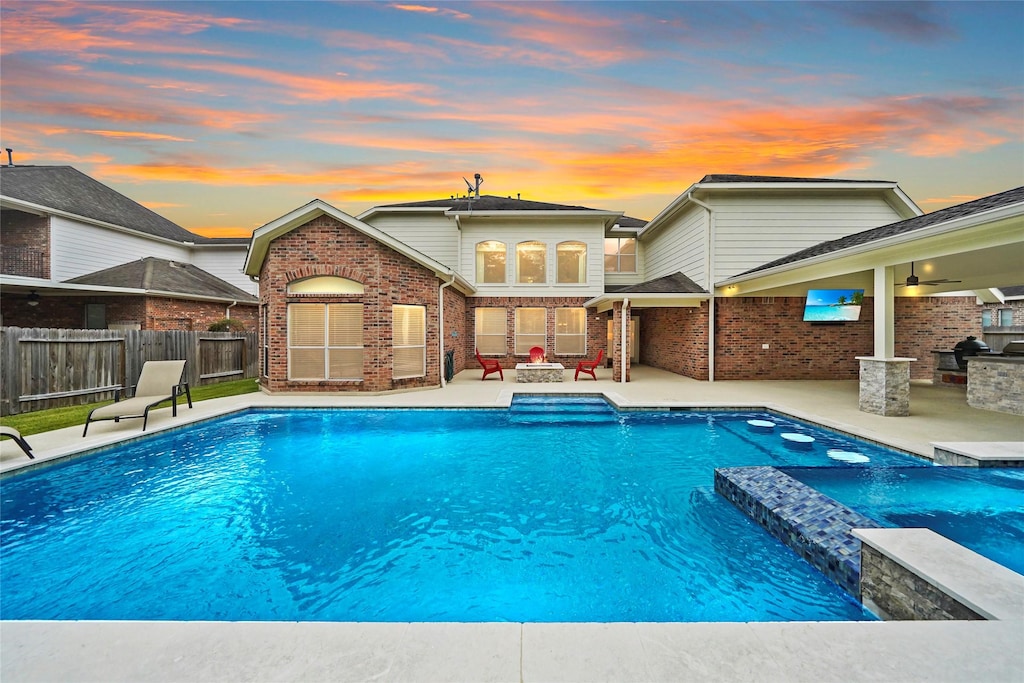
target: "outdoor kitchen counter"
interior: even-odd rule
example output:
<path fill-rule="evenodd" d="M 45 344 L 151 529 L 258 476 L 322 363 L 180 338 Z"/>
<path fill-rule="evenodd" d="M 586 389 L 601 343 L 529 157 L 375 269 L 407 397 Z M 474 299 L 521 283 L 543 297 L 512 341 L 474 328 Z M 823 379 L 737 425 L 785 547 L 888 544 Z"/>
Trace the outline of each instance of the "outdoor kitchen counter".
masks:
<path fill-rule="evenodd" d="M 971 407 L 1019 415 L 1024 415 L 1024 356 L 977 355 L 965 358 L 968 363 L 967 399 Z"/>

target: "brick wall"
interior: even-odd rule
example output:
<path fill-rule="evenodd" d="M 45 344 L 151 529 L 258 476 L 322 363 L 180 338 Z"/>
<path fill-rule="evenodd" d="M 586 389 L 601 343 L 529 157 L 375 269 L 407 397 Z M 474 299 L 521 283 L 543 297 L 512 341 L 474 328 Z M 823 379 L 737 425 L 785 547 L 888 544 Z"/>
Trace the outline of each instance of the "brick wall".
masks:
<path fill-rule="evenodd" d="M 85 327 L 85 304 L 105 304 L 107 324 L 138 324 L 142 330 L 205 330 L 211 323 L 223 318 L 227 304 L 140 296 L 118 297 L 89 297 L 85 296 L 67 297 L 41 296 L 38 306 L 27 306 L 25 295 L 4 295 L 0 301 L 3 326 L 80 329 Z M 248 330 L 256 330 L 257 308 L 255 304 L 234 306 L 231 317 L 241 320 Z"/>
<path fill-rule="evenodd" d="M 708 376 L 708 302 L 702 302 L 699 308 L 671 308 L 645 309 L 636 316 L 639 326 L 640 363 L 696 379 L 706 380 Z"/>
<path fill-rule="evenodd" d="M 465 350 L 468 343 L 466 320 L 467 300 L 463 294 L 449 286 L 444 289 L 444 303 L 445 351 L 455 350 L 454 363 L 455 373 L 459 372 L 466 368 L 469 361 L 472 357 L 473 349 Z"/>
<path fill-rule="evenodd" d="M 894 313 L 896 334 L 895 356 L 916 358 L 918 362 L 910 363 L 911 379 L 932 379 L 936 365 L 932 350 L 950 350 L 969 335 L 982 339 L 981 308 L 974 297 L 903 297 L 896 299 Z"/>
<path fill-rule="evenodd" d="M 142 329 L 155 330 L 206 330 L 213 323 L 225 318 L 228 304 L 221 302 L 191 301 L 187 300 L 152 297 L 146 297 L 144 315 L 145 322 Z M 231 318 L 243 323 L 247 331 L 257 331 L 258 309 L 257 304 L 240 304 L 231 308 Z M 108 308 L 107 323 L 121 322 L 111 317 L 112 313 L 119 313 Z"/>
<path fill-rule="evenodd" d="M 802 321 L 805 297 L 716 298 L 716 340 L 715 377 L 722 380 L 775 379 L 795 380 L 828 379 L 859 379 L 859 364 L 855 356 L 870 356 L 873 352 L 873 299 L 865 298 L 859 321 L 840 324 L 813 324 Z M 769 344 L 769 349 L 763 349 L 761 344 Z"/>
<path fill-rule="evenodd" d="M 582 355 L 555 355 L 555 308 L 582 308 L 588 297 L 474 297 L 467 299 L 465 316 L 466 336 L 465 350 L 468 368 L 480 368 L 474 357 L 475 347 L 476 308 L 505 308 L 507 316 L 506 339 L 508 352 L 503 356 L 487 355 L 488 360 L 498 360 L 503 368 L 514 368 L 516 364 L 528 361 L 527 355 L 515 355 L 515 308 L 535 307 L 547 309 L 545 346 L 548 362 L 561 363 L 567 368 L 574 368 L 580 360 L 596 358 L 599 349 L 605 349 L 605 358 L 610 354 L 607 348 L 607 315 L 596 313 L 594 309 L 587 309 L 587 330 L 586 353 Z"/>
<path fill-rule="evenodd" d="M 267 305 L 269 341 L 269 377 L 265 383 L 270 391 L 333 392 L 342 391 L 379 391 L 440 385 L 441 360 L 438 346 L 438 288 L 441 282 L 432 272 L 384 245 L 328 216 L 321 216 L 273 240 L 260 273 L 260 300 Z M 364 307 L 364 352 L 362 381 L 293 381 L 288 379 L 287 306 L 289 302 L 332 303 L 362 303 Z M 392 306 L 396 304 L 422 305 L 426 307 L 426 372 L 424 377 L 396 380 L 392 378 Z M 288 282 L 312 276 L 336 276 L 362 283 L 365 293 L 328 296 L 287 294 Z"/>
<path fill-rule="evenodd" d="M 0 234 L 2 234 L 2 246 L 0 246 L 0 272 L 11 275 L 48 279 L 50 275 L 50 233 L 48 216 L 39 216 L 15 210 L 2 210 L 0 214 Z"/>

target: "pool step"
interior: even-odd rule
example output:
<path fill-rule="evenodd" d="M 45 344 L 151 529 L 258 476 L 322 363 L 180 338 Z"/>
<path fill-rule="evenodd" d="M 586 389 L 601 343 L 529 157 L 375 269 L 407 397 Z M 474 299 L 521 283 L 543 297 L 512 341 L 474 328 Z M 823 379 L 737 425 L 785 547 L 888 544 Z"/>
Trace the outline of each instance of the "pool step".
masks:
<path fill-rule="evenodd" d="M 577 423 L 615 423 L 619 420 L 616 411 L 602 396 L 561 396 L 557 397 L 539 396 L 529 396 L 527 397 L 515 397 L 509 409 L 511 422 L 515 424 L 554 424 Z"/>

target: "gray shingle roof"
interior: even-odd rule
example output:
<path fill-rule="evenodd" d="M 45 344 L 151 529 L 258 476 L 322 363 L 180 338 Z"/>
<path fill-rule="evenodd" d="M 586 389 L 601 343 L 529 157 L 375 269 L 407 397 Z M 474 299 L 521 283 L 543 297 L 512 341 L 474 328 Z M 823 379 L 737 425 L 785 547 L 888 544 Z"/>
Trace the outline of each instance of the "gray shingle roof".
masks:
<path fill-rule="evenodd" d="M 149 256 L 141 259 L 71 279 L 69 283 L 128 288 L 174 293 L 179 294 L 208 296 L 253 303 L 258 300 L 248 293 L 193 265 Z"/>
<path fill-rule="evenodd" d="M 747 274 L 795 262 L 925 228 L 951 220 L 1017 203 L 1024 202 L 1024 186 L 975 200 L 897 222 L 875 228 L 834 240 L 821 243 L 741 273 Z"/>
<path fill-rule="evenodd" d="M 384 205 L 377 208 L 397 208 L 438 207 L 460 212 L 471 211 L 599 211 L 595 209 L 580 206 L 557 204 L 489 195 L 482 195 L 477 199 L 462 197 Z"/>
<path fill-rule="evenodd" d="M 94 179 L 69 166 L 0 166 L 0 195 L 79 216 L 116 225 L 166 239 L 201 244 L 246 244 L 248 238 L 207 238 L 191 232 Z"/>
<path fill-rule="evenodd" d="M 1024 296 L 1024 285 L 1016 285 L 1018 286 L 1003 287 L 999 288 L 1003 295 L 1009 297 L 1019 297 Z"/>
<path fill-rule="evenodd" d="M 708 174 L 698 183 L 703 184 L 728 183 L 844 183 L 848 184 L 865 183 L 891 183 L 895 181 L 816 178 L 770 176 L 729 174 Z"/>
<path fill-rule="evenodd" d="M 619 287 L 615 286 L 607 286 L 605 290 L 609 293 L 685 293 L 706 294 L 707 290 L 703 289 L 691 279 L 681 272 L 676 273 L 633 285 Z"/>

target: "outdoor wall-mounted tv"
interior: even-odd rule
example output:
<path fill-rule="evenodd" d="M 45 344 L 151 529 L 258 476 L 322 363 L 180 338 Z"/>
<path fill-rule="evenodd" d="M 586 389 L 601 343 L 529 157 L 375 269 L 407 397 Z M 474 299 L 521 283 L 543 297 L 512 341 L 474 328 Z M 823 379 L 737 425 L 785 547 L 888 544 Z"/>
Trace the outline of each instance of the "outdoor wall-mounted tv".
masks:
<path fill-rule="evenodd" d="M 808 290 L 803 319 L 806 322 L 847 322 L 859 320 L 864 294 L 864 289 L 832 289 L 828 290 Z"/>

